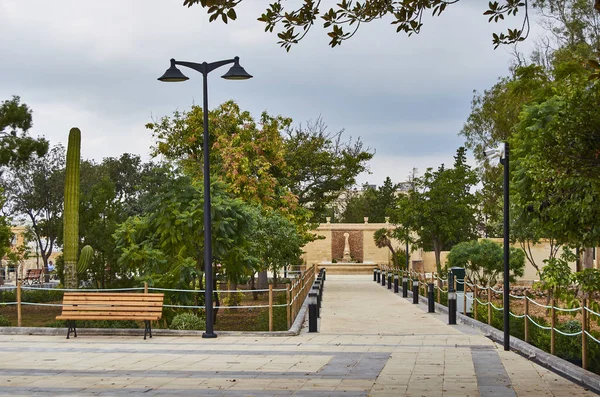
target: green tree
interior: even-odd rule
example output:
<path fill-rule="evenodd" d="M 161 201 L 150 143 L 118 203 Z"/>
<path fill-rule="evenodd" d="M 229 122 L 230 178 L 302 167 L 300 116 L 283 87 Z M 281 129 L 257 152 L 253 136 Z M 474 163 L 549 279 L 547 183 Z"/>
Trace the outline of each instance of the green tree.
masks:
<path fill-rule="evenodd" d="M 325 29 L 330 29 L 327 35 L 331 38 L 330 45 L 334 47 L 351 38 L 363 24 L 391 17 L 391 23 L 398 32 L 404 32 L 410 35 L 419 33 L 423 24 L 423 19 L 430 11 L 434 17 L 442 14 L 448 6 L 458 3 L 460 0 L 431 0 L 427 1 L 413 0 L 366 0 L 362 2 L 351 0 L 343 0 L 324 12 L 320 7 L 322 2 L 318 0 L 304 0 L 298 8 L 287 9 L 281 0 L 277 0 L 270 4 L 258 20 L 265 24 L 265 31 L 273 32 L 276 28 L 280 28 L 277 34 L 280 45 L 289 51 L 292 45 L 302 40 L 315 23 L 319 15 Z M 493 34 L 493 42 L 496 47 L 501 44 L 509 44 L 524 40 L 529 32 L 529 23 L 528 8 L 530 3 L 517 0 L 492 1 L 481 9 L 489 22 L 503 21 L 505 17 L 516 16 L 519 10 L 524 10 L 521 26 L 504 32 Z M 225 23 L 237 19 L 236 7 L 243 0 L 184 0 L 184 5 L 189 7 L 198 4 L 207 9 L 210 22 L 220 19 Z"/>
<path fill-rule="evenodd" d="M 390 178 L 386 177 L 383 185 L 378 188 L 374 188 L 367 184 L 364 185 L 362 191 L 348 192 L 348 197 L 346 201 L 344 210 L 341 216 L 343 222 L 355 223 L 362 222 L 364 217 L 369 217 L 369 222 L 376 223 L 384 223 L 386 217 L 392 217 L 397 206 L 397 193 L 399 188 L 399 184 L 393 184 Z"/>
<path fill-rule="evenodd" d="M 556 95 L 541 103 L 528 106 L 524 112 L 513 140 L 514 166 L 513 180 L 515 200 L 519 205 L 518 209 L 523 216 L 535 217 L 545 232 L 560 244 L 582 247 L 595 247 L 600 240 L 600 231 L 597 226 L 599 221 L 596 203 L 600 198 L 600 179 L 591 171 L 595 161 L 593 153 L 600 151 L 600 146 L 595 138 L 598 134 L 595 127 L 599 121 L 596 110 L 600 102 L 600 87 L 596 84 L 589 86 L 584 80 L 577 84 L 577 79 L 572 79 L 570 87 L 559 88 L 563 94 Z"/>
<path fill-rule="evenodd" d="M 115 234 L 119 263 L 128 268 L 130 276 L 146 280 L 152 285 L 180 289 L 202 289 L 204 264 L 203 259 L 204 248 L 203 235 L 203 190 L 188 177 L 173 176 L 162 186 L 142 216 L 131 217 L 119 226 Z M 254 219 L 248 206 L 241 200 L 233 197 L 222 183 L 218 182 L 211 186 L 214 270 L 214 264 L 221 264 L 226 274 L 241 274 L 248 263 L 240 259 L 248 258 L 247 251 Z M 172 299 L 183 304 L 200 304 L 201 296 L 195 295 L 176 294 Z M 215 288 L 215 301 L 218 307 L 219 298 Z"/>
<path fill-rule="evenodd" d="M 284 186 L 288 187 L 298 198 L 299 204 L 312 212 L 311 221 L 322 222 L 334 202 L 339 199 L 341 193 L 349 190 L 356 182 L 356 176 L 367 169 L 367 162 L 373 157 L 373 153 L 368 149 L 364 149 L 361 139 L 343 141 L 343 130 L 333 133 L 328 132 L 325 124 L 320 118 L 313 122 L 308 122 L 303 128 L 302 124 L 296 128 L 287 128 L 283 135 L 285 147 L 284 156 L 287 168 L 287 174 L 282 174 L 278 176 Z"/>
<path fill-rule="evenodd" d="M 143 165 L 139 156 L 126 153 L 117 158 L 105 158 L 100 164 L 90 161 L 83 161 L 81 165 L 81 178 L 82 184 L 80 194 L 80 236 L 82 245 L 88 244 L 94 247 L 94 257 L 86 276 L 98 287 L 104 288 L 128 280 L 128 269 L 119 265 L 115 242 L 113 236 L 119 224 L 125 221 L 128 217 L 141 214 L 145 200 L 141 197 L 149 195 L 148 188 L 153 184 L 145 183 L 145 179 L 153 172 L 156 165 L 149 163 Z"/>
<path fill-rule="evenodd" d="M 395 230 L 382 228 L 375 231 L 374 235 L 374 239 L 375 245 L 379 248 L 387 248 L 390 250 L 392 261 L 392 263 L 395 268 L 399 268 L 404 266 L 406 259 L 406 253 L 403 249 L 395 249 L 392 243 L 392 238 L 396 237 Z"/>
<path fill-rule="evenodd" d="M 275 211 L 262 211 L 257 208 L 256 213 L 257 221 L 253 229 L 251 240 L 253 243 L 250 254 L 258 259 L 257 264 L 257 270 L 261 271 L 270 270 L 273 274 L 276 281 L 276 275 L 284 266 L 297 263 L 302 253 L 301 247 L 305 245 L 308 241 L 297 229 L 295 225 L 285 217 Z"/>
<path fill-rule="evenodd" d="M 28 130 L 33 126 L 32 117 L 32 112 L 26 104 L 21 104 L 19 96 L 13 96 L 12 99 L 3 101 L 0 105 L 0 166 L 18 166 L 28 162 L 35 154 L 39 157 L 43 156 L 48 150 L 48 142 L 42 138 L 35 139 L 28 136 Z"/>
<path fill-rule="evenodd" d="M 450 251 L 447 258 L 447 267 L 460 267 L 465 269 L 465 275 L 467 282 L 483 286 L 493 286 L 503 279 L 503 249 L 501 245 L 486 239 L 462 242 L 454 246 Z M 511 282 L 515 281 L 517 277 L 523 276 L 525 268 L 525 256 L 522 249 L 510 247 L 509 269 L 510 268 L 509 278 Z"/>
<path fill-rule="evenodd" d="M 48 275 L 48 261 L 62 232 L 62 216 L 64 197 L 64 182 L 65 150 L 63 146 L 57 145 L 42 157 L 34 157 L 27 162 L 16 168 L 10 168 L 4 173 L 2 181 L 7 198 L 4 210 L 22 223 L 29 223 L 34 235 L 34 239 L 42 259 L 46 275 Z"/>
<path fill-rule="evenodd" d="M 442 165 L 434 172 L 430 167 L 422 177 L 416 178 L 412 181 L 412 187 L 407 195 L 400 198 L 395 218 L 400 227 L 402 233 L 405 228 L 415 233 L 418 237 L 414 244 L 434 251 L 435 255 L 437 272 L 442 273 L 440 255 L 442 250 L 451 248 L 454 244 L 473 239 L 475 235 L 476 222 L 475 213 L 475 196 L 469 191 L 477 181 L 477 177 L 466 163 L 466 150 L 461 147 L 457 151 L 453 168 L 447 169 Z"/>
<path fill-rule="evenodd" d="M 297 216 L 305 221 L 306 214 L 299 210 L 297 197 L 282 185 L 276 176 L 288 174 L 284 156 L 284 144 L 280 131 L 288 127 L 292 120 L 279 116 L 274 118 L 265 112 L 261 115 L 260 129 L 248 111 L 243 111 L 231 100 L 209 112 L 210 134 L 211 178 L 218 178 L 223 181 L 233 194 L 249 203 L 259 204 L 266 208 L 275 208 L 288 213 L 290 217 Z M 182 166 L 185 173 L 195 179 L 201 180 L 202 172 L 203 110 L 196 105 L 188 112 L 175 112 L 172 118 L 166 117 L 155 123 L 149 123 L 146 127 L 152 130 L 157 143 L 153 151 L 153 155 L 159 155 Z"/>

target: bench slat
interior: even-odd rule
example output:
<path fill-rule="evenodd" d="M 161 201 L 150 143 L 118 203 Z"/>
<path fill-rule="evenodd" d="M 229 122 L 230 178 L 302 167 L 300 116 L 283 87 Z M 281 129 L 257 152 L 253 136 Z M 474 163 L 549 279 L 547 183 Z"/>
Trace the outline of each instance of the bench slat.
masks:
<path fill-rule="evenodd" d="M 157 300 L 156 299 L 150 300 L 128 300 L 106 299 L 102 299 L 98 300 L 92 299 L 86 299 L 84 300 L 80 299 L 76 299 L 69 297 L 63 299 L 64 302 L 73 302 L 83 304 L 115 304 L 119 305 L 126 304 L 130 304 L 142 306 L 146 305 L 159 304 L 163 302 L 163 299 Z"/>
<path fill-rule="evenodd" d="M 127 312 L 150 313 L 158 312 L 162 312 L 162 307 L 152 307 L 144 308 L 128 306 L 110 306 L 102 305 L 94 306 L 86 305 L 84 306 L 63 306 L 63 313 L 68 312 L 79 312 L 86 311 L 103 312 L 108 311 Z"/>
<path fill-rule="evenodd" d="M 152 317 L 152 316 L 139 317 L 123 316 L 104 316 L 96 315 L 74 316 L 63 316 L 61 315 L 56 317 L 57 320 L 133 320 L 137 320 L 142 321 L 140 320 L 156 321 L 161 318 L 157 316 Z"/>
<path fill-rule="evenodd" d="M 165 294 L 161 292 L 152 292 L 148 293 L 136 292 L 78 292 L 68 291 L 64 293 L 67 295 L 91 296 L 104 296 L 108 295 L 123 296 L 164 296 Z"/>

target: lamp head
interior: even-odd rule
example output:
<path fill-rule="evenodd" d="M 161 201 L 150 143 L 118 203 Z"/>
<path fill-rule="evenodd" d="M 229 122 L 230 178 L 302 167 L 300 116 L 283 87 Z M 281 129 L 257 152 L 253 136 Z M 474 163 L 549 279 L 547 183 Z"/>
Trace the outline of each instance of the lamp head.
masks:
<path fill-rule="evenodd" d="M 168 82 L 181 82 L 190 79 L 187 77 L 176 67 L 174 59 L 170 59 L 171 65 L 162 76 L 158 78 L 159 81 Z"/>
<path fill-rule="evenodd" d="M 244 80 L 252 78 L 253 76 L 247 73 L 244 68 L 239 65 L 239 57 L 234 57 L 234 65 L 230 68 L 228 72 L 223 75 L 222 78 L 232 80 Z"/>

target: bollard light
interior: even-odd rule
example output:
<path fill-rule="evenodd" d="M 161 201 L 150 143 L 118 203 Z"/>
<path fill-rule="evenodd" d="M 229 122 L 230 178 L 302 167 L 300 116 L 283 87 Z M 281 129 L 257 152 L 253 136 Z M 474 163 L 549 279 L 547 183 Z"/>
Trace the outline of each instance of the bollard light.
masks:
<path fill-rule="evenodd" d="M 419 302 L 419 281 L 416 279 L 414 279 L 413 282 L 413 304 L 418 304 Z"/>

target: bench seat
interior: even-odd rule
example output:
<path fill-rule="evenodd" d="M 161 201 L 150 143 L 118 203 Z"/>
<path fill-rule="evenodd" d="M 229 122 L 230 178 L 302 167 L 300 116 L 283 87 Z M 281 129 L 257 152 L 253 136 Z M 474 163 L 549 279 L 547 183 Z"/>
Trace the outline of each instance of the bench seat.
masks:
<path fill-rule="evenodd" d="M 64 292 L 62 314 L 56 317 L 57 320 L 67 320 L 68 325 L 67 340 L 72 332 L 77 337 L 75 320 L 131 320 L 144 321 L 145 325 L 144 340 L 148 334 L 152 337 L 150 322 L 158 320 L 162 317 L 162 310 L 164 297 L 164 293 L 132 293 L 110 292 Z"/>

